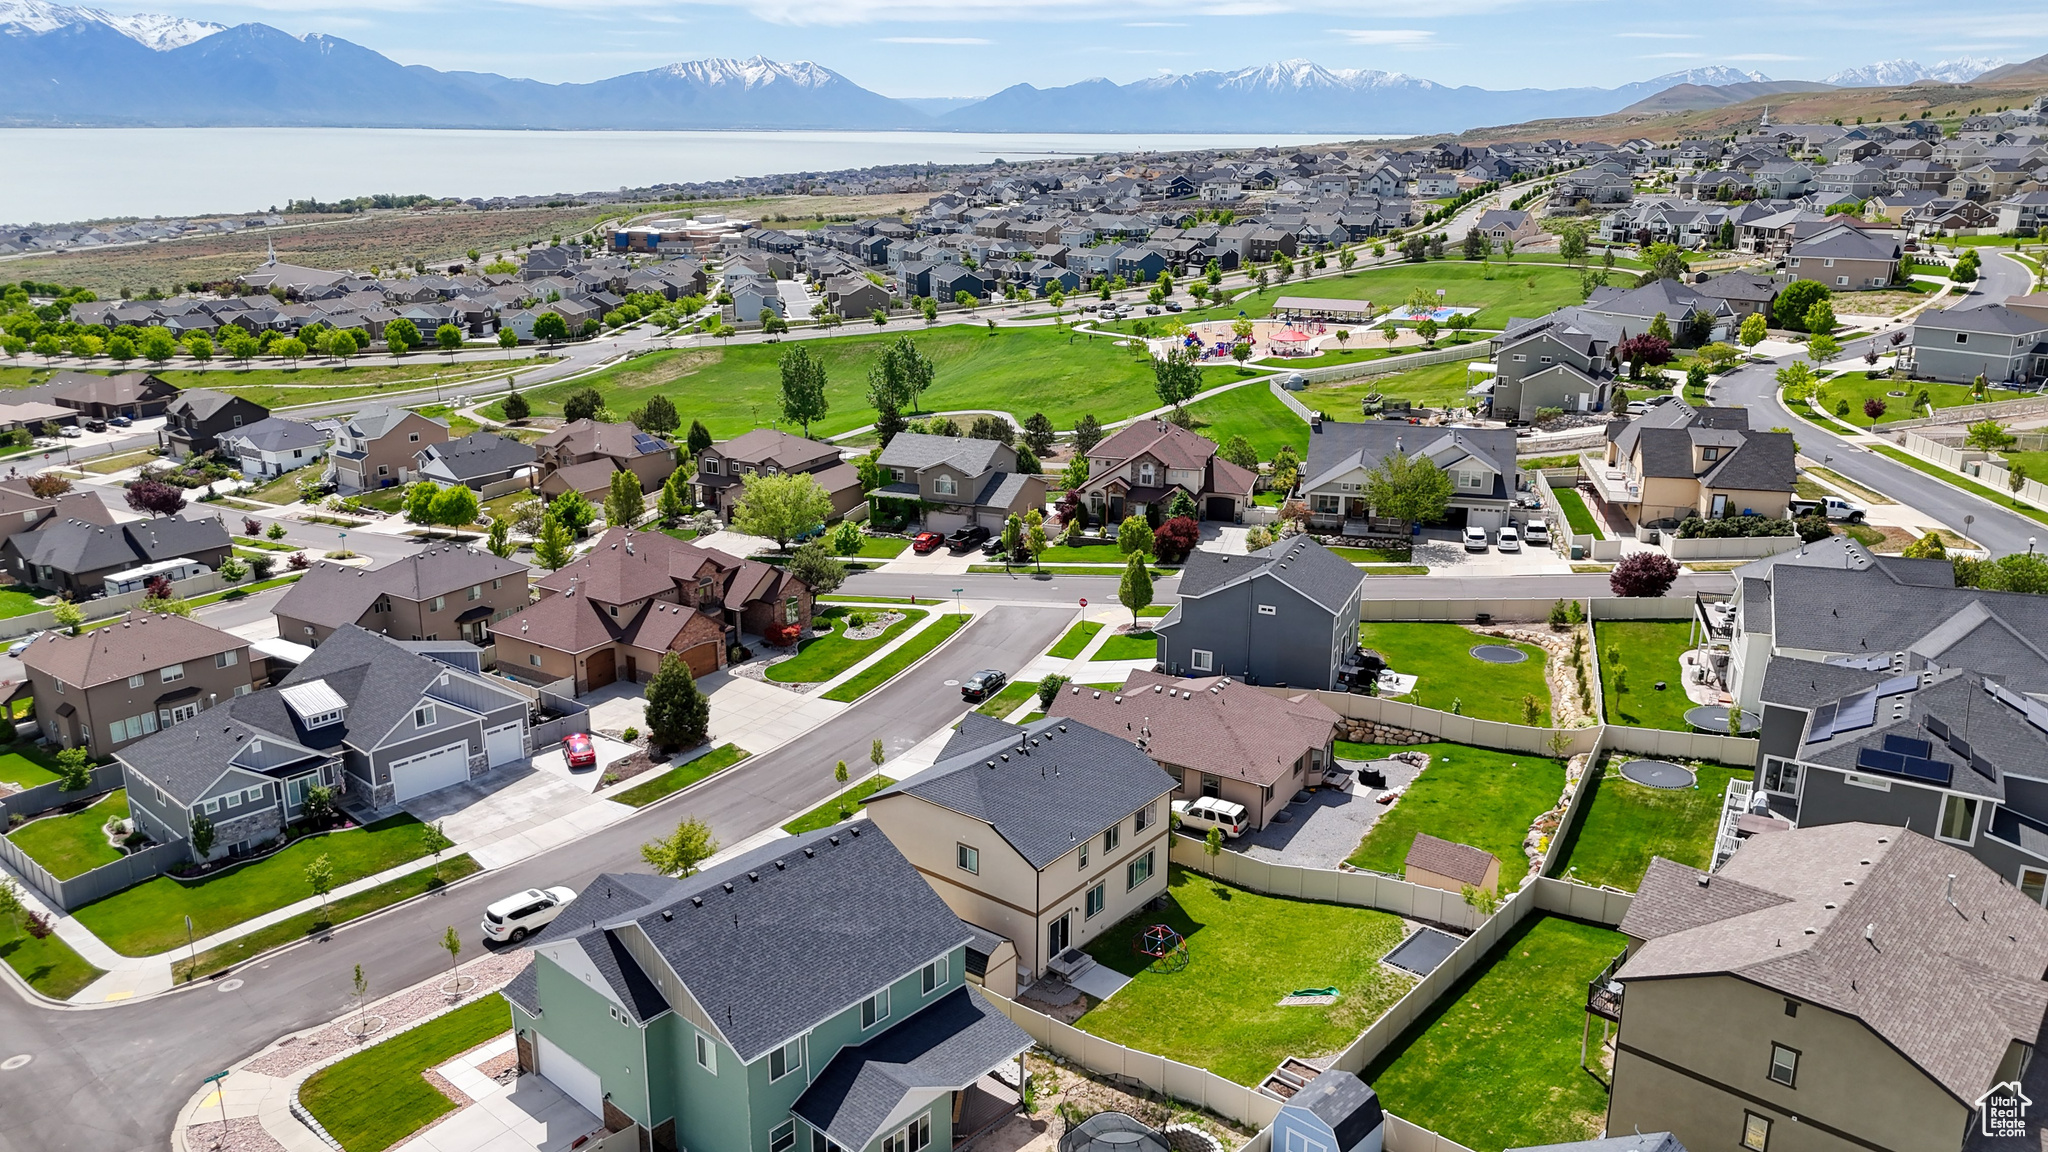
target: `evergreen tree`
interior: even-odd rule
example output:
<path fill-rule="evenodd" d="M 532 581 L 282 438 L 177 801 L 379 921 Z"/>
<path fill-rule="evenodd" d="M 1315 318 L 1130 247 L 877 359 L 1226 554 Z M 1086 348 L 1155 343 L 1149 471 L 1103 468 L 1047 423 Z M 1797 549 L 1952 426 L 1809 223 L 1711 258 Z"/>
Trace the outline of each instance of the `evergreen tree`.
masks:
<path fill-rule="evenodd" d="M 710 713 L 709 701 L 696 684 L 688 665 L 678 653 L 670 652 L 665 655 L 647 686 L 645 714 L 652 743 L 665 749 L 690 747 L 705 739 Z"/>

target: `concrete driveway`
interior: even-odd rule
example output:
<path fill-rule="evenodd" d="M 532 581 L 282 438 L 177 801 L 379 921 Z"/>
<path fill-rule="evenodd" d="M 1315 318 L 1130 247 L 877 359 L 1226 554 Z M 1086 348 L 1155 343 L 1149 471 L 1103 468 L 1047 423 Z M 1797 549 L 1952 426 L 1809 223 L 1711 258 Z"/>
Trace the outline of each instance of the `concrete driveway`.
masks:
<path fill-rule="evenodd" d="M 501 768 L 481 778 L 421 796 L 405 804 L 403 809 L 424 822 L 440 824 L 445 835 L 486 869 L 500 867 L 590 834 L 632 814 L 632 808 L 591 795 L 602 776 L 602 768 L 570 774 L 557 747 L 552 753 L 557 765 L 553 771 L 539 765 L 546 754 L 527 766 Z M 610 756 L 615 760 L 631 751 L 627 746 L 600 740 L 600 764 L 607 762 L 605 743 L 622 750 Z"/>
<path fill-rule="evenodd" d="M 711 703 L 709 730 L 711 744 L 734 743 L 757 756 L 801 735 L 843 711 L 848 705 L 819 699 L 721 670 L 697 681 Z M 619 732 L 630 726 L 645 729 L 645 698 L 643 686 L 620 682 L 579 698 L 591 709 L 593 728 Z"/>
<path fill-rule="evenodd" d="M 1307 800 L 1291 804 L 1284 810 L 1289 819 L 1285 824 L 1277 821 L 1236 841 L 1231 847 L 1251 858 L 1304 867 L 1332 869 L 1351 855 L 1387 808 L 1375 802 L 1384 791 L 1359 783 L 1355 770 L 1363 764 L 1344 760 L 1343 765 L 1355 771 L 1348 790 L 1326 787 L 1315 790 Z M 1415 767 L 1402 761 L 1380 760 L 1369 765 L 1385 774 L 1390 791 L 1404 787 L 1419 773 Z"/>
<path fill-rule="evenodd" d="M 471 1102 L 398 1147 L 401 1152 L 562 1152 L 584 1137 L 603 1130 L 602 1122 L 538 1074 L 520 1075 L 509 1084 L 501 1084 L 490 1074 L 512 1054 L 513 1042 L 509 1034 L 433 1069 Z"/>

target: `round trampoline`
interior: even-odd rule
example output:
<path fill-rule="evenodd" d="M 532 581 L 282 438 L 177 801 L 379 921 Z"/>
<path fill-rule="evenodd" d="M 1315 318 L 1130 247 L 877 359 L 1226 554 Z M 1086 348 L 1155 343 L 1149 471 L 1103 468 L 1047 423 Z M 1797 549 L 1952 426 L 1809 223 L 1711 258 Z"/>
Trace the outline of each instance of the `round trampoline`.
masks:
<path fill-rule="evenodd" d="M 1672 790 L 1688 789 L 1694 786 L 1696 778 L 1692 770 L 1682 765 L 1663 760 L 1635 760 L 1624 764 L 1620 770 L 1622 776 L 1634 782 L 1653 788 Z"/>
<path fill-rule="evenodd" d="M 1729 707 L 1717 705 L 1706 705 L 1689 708 L 1684 714 L 1684 719 L 1694 730 L 1718 734 L 1729 734 Z M 1738 734 L 1754 733 L 1759 725 L 1759 719 L 1756 713 L 1745 711 L 1740 714 Z"/>
<path fill-rule="evenodd" d="M 1527 654 L 1518 648 L 1499 644 L 1481 644 L 1470 649 L 1470 656 L 1485 662 L 1504 665 L 1525 662 L 1528 658 Z"/>

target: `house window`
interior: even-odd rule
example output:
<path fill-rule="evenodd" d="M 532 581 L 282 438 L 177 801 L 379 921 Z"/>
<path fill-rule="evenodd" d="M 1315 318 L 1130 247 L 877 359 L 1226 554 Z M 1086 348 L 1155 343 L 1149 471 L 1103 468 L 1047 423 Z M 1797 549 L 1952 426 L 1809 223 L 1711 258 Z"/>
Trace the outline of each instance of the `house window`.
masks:
<path fill-rule="evenodd" d="M 2048 870 L 2030 867 L 2021 867 L 2018 886 L 2024 895 L 2037 903 L 2048 902 Z"/>
<path fill-rule="evenodd" d="M 801 618 L 801 607 L 799 598 L 792 596 L 787 598 L 784 605 L 785 611 L 785 623 L 792 625 L 799 623 Z"/>
<path fill-rule="evenodd" d="M 701 471 L 708 475 L 720 475 L 720 461 L 716 458 L 707 456 L 701 459 Z"/>
<path fill-rule="evenodd" d="M 1797 763 L 1779 758 L 1771 758 L 1766 761 L 1764 785 L 1766 791 L 1788 795 L 1797 795 L 1800 775 L 1800 768 Z"/>
<path fill-rule="evenodd" d="M 1257 611 L 1259 615 L 1268 616 L 1273 616 L 1277 615 L 1277 607 L 1273 605 L 1262 604 L 1257 606 Z"/>
<path fill-rule="evenodd" d="M 1204 672 L 1213 671 L 1213 653 L 1209 650 L 1193 649 L 1190 653 L 1190 666 L 1195 671 Z"/>
<path fill-rule="evenodd" d="M 1314 513 L 1332 515 L 1339 511 L 1339 502 L 1338 497 L 1331 495 L 1318 494 L 1313 496 Z"/>
<path fill-rule="evenodd" d="M 979 856 L 977 848 L 964 844 L 956 844 L 956 862 L 958 867 L 973 874 L 978 875 L 979 867 Z"/>
<path fill-rule="evenodd" d="M 437 612 L 442 610 L 445 606 L 445 596 L 435 596 L 432 602 L 430 610 Z"/>
<path fill-rule="evenodd" d="M 418 442 L 420 439 L 420 434 L 416 432 L 408 434 L 408 442 Z"/>
<path fill-rule="evenodd" d="M 429 703 L 420 705 L 414 712 L 414 722 L 416 728 L 426 728 L 434 725 L 435 715 L 435 710 L 433 705 Z"/>
<path fill-rule="evenodd" d="M 706 1033 L 698 1032 L 695 1037 L 695 1049 L 696 1061 L 701 1067 L 715 1075 L 717 1071 L 716 1044 Z"/>
<path fill-rule="evenodd" d="M 1958 344 L 1966 344 L 1968 340 L 1968 333 L 1957 332 L 1955 342 Z"/>
<path fill-rule="evenodd" d="M 160 671 L 161 682 L 166 683 L 176 682 L 184 678 L 184 669 L 182 663 L 163 667 Z"/>
<path fill-rule="evenodd" d="M 1745 1111 L 1740 1146 L 1752 1152 L 1767 1152 L 1768 1142 L 1771 1122 L 1767 1118 Z"/>
<path fill-rule="evenodd" d="M 1138 471 L 1139 484 L 1149 486 L 1155 484 L 1156 478 L 1154 465 L 1149 461 L 1139 464 Z"/>
<path fill-rule="evenodd" d="M 862 1002 L 861 1009 L 862 1029 L 869 1029 L 889 1017 L 889 991 L 885 988 Z"/>
<path fill-rule="evenodd" d="M 1799 1053 L 1795 1050 L 1780 1044 L 1773 1043 L 1768 1077 L 1773 1081 L 1787 1087 L 1795 1087 Z"/>
<path fill-rule="evenodd" d="M 129 688 L 140 688 L 145 684 L 146 676 L 138 674 L 129 677 L 127 682 Z"/>
<path fill-rule="evenodd" d="M 1797 1001 L 1787 998 L 1784 1002 L 1784 1012 L 1787 1017 L 1796 1018 L 1799 1006 Z"/>
<path fill-rule="evenodd" d="M 1973 798 L 1950 794 L 1944 796 L 1938 830 L 1938 838 L 1967 845 L 1973 841 L 1974 837 L 1977 801 Z"/>
<path fill-rule="evenodd" d="M 790 1120 L 771 1130 L 770 1152 L 786 1152 L 794 1146 L 796 1140 L 794 1120 Z"/>
<path fill-rule="evenodd" d="M 237 653 L 232 651 L 216 654 L 216 668 L 224 668 L 236 666 L 237 661 Z"/>
<path fill-rule="evenodd" d="M 1091 918 L 1103 911 L 1106 904 L 1106 884 L 1099 883 L 1088 890 L 1085 899 L 1085 905 L 1084 918 Z"/>
<path fill-rule="evenodd" d="M 1120 841 L 1120 826 L 1112 825 L 1102 833 L 1102 849 L 1105 855 L 1115 850 Z"/>
<path fill-rule="evenodd" d="M 1085 840 L 1080 843 L 1078 854 L 1078 867 L 1084 870 L 1087 868 L 1089 860 L 1089 849 L 1090 841 Z"/>
<path fill-rule="evenodd" d="M 779 1080 L 792 1071 L 802 1066 L 802 1043 L 800 1038 L 774 1050 L 770 1055 L 769 1073 L 771 1082 Z"/>
<path fill-rule="evenodd" d="M 380 464 L 378 467 L 377 473 L 380 477 L 389 475 L 389 465 Z"/>
<path fill-rule="evenodd" d="M 196 716 L 200 710 L 200 704 L 196 701 L 179 705 L 169 709 L 160 710 L 167 723 L 175 725 Z"/>
<path fill-rule="evenodd" d="M 952 476 L 942 474 L 935 477 L 933 484 L 935 494 L 942 495 L 955 495 L 957 491 L 956 481 Z"/>
<path fill-rule="evenodd" d="M 1479 490 L 1487 488 L 1490 484 L 1489 478 L 1486 473 L 1465 471 L 1457 472 L 1458 485 L 1460 489 Z"/>
<path fill-rule="evenodd" d="M 481 585 L 470 586 L 466 598 L 469 601 L 475 601 L 480 599 L 482 591 Z"/>
<path fill-rule="evenodd" d="M 930 1144 L 930 1118 L 928 1113 L 912 1121 L 902 1129 L 884 1139 L 881 1152 L 920 1152 Z"/>
<path fill-rule="evenodd" d="M 946 982 L 948 966 L 946 960 L 942 958 L 926 965 L 920 970 L 920 994 L 930 994 Z"/>
<path fill-rule="evenodd" d="M 1127 890 L 1134 889 L 1146 882 L 1153 873 L 1153 853 L 1149 851 L 1127 865 Z"/>
<path fill-rule="evenodd" d="M 1704 447 L 1702 451 L 1703 460 L 1710 461 L 1718 459 L 1720 454 L 1720 449 L 1716 447 Z"/>
<path fill-rule="evenodd" d="M 1891 789 L 1890 781 L 1851 773 L 1844 776 L 1844 782 L 1849 785 L 1888 793 Z"/>
<path fill-rule="evenodd" d="M 539 667 L 542 662 L 538 654 L 529 654 L 528 659 L 529 665 L 535 667 Z"/>

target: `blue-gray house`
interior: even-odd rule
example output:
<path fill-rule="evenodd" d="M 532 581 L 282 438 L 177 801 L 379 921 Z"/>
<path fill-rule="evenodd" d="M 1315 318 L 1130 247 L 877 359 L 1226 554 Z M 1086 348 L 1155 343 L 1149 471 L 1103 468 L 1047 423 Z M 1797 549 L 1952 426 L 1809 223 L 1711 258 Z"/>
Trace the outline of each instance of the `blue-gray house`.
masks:
<path fill-rule="evenodd" d="M 1272 1152 L 1382 1152 L 1384 1113 L 1374 1090 L 1352 1073 L 1332 1068 L 1317 1076 L 1285 1103 L 1273 1123 Z"/>
<path fill-rule="evenodd" d="M 1158 624 L 1159 658 L 1166 671 L 1179 676 L 1233 675 L 1252 684 L 1341 691 L 1356 654 L 1364 578 L 1361 571 L 1308 536 L 1295 536 L 1243 556 L 1199 549 L 1190 555 L 1181 577 L 1180 600 Z"/>

